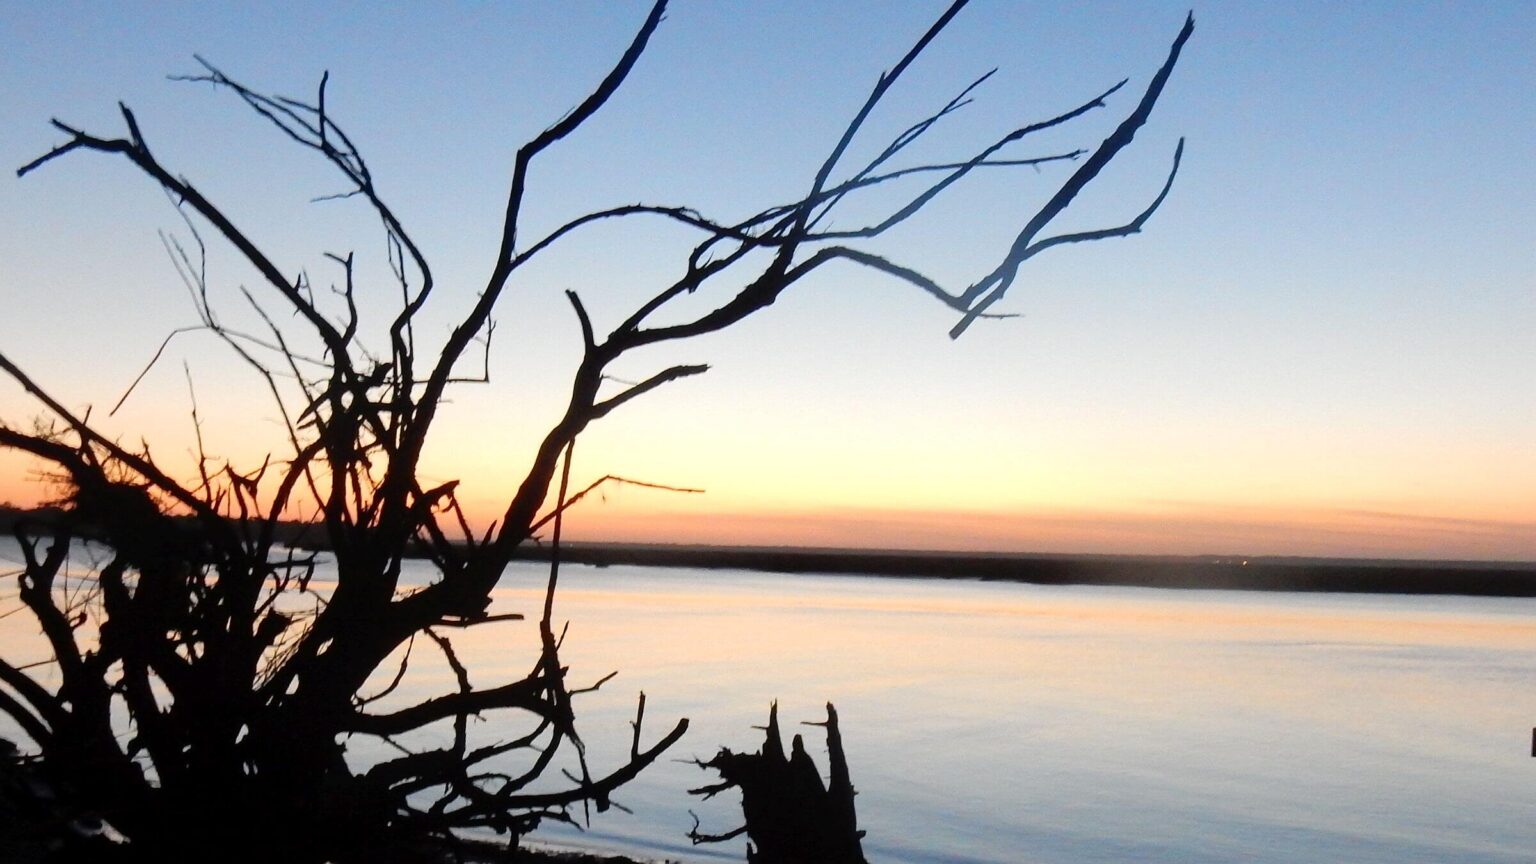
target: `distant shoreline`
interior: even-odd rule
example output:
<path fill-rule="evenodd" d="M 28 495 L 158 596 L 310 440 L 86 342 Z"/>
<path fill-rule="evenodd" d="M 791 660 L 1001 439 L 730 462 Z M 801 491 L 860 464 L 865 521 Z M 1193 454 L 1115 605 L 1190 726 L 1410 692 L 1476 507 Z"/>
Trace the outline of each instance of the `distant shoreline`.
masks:
<path fill-rule="evenodd" d="M 566 543 L 561 546 L 561 561 L 601 567 L 619 565 L 748 570 L 781 573 L 812 573 L 942 579 L 967 579 L 1051 585 L 1101 585 L 1187 589 L 1536 597 L 1536 563 L 1279 557 L 1201 556 L 1068 555 L 769 547 L 720 547 L 654 544 Z M 520 552 L 524 559 L 549 560 L 549 546 L 531 546 Z"/>
<path fill-rule="evenodd" d="M 1050 585 L 1099 585 L 1187 589 L 1536 597 L 1536 562 L 1499 562 L 1216 555 L 1182 556 L 1005 553 L 909 550 L 868 550 L 807 547 L 747 547 L 567 541 L 561 548 L 562 561 L 601 567 L 613 565 L 747 570 L 777 573 L 813 573 L 937 579 L 966 579 Z M 49 508 L 29 511 L 0 505 L 0 531 L 7 535 L 18 520 L 33 519 L 44 529 L 60 512 Z M 295 523 L 282 523 L 277 537 L 297 547 L 324 550 L 307 537 L 313 531 Z M 518 552 L 522 560 L 549 560 L 548 545 L 528 545 Z"/>

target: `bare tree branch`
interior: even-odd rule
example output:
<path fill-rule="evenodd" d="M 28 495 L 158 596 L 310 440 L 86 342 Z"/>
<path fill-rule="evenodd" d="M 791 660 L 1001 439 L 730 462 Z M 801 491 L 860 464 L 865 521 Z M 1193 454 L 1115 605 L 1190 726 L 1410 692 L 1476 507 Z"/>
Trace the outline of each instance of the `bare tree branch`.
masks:
<path fill-rule="evenodd" d="M 1184 46 L 1193 32 L 1194 20 L 1191 13 L 1171 46 L 1167 59 L 1154 75 L 1136 108 L 1099 146 L 1025 226 L 1020 232 L 1002 263 L 986 276 L 961 293 L 971 309 L 949 333 L 955 339 L 967 329 L 979 313 L 1002 297 L 1013 282 L 1019 267 L 1030 255 L 1030 247 L 1036 236 L 1069 205 L 1072 201 L 1134 137 L 1147 120 L 1176 64 Z M 1159 205 L 1166 192 L 1166 188 L 1156 201 Z"/>
<path fill-rule="evenodd" d="M 43 664 L 0 660 L 0 711 L 32 738 L 62 780 L 88 790 L 99 810 L 148 857 L 182 861 L 241 836 L 262 860 L 373 860 L 358 843 L 396 851 L 482 827 L 522 835 L 547 818 L 571 823 L 611 805 L 610 795 L 681 737 L 688 721 L 644 747 L 645 694 L 639 695 L 625 764 L 593 772 L 573 705 L 613 676 L 572 690 L 560 654 L 571 624 L 555 622 L 564 515 L 607 483 L 695 494 L 700 490 L 605 475 L 572 493 L 574 441 L 593 423 L 665 384 L 707 371 L 707 364 L 673 365 L 632 382 L 613 375 L 637 349 L 722 331 L 773 305 L 789 288 L 840 261 L 913 287 L 960 316 L 956 336 L 1003 298 L 1024 260 L 1049 248 L 1137 234 L 1168 198 L 1183 156 L 1182 139 L 1158 195 L 1125 225 L 1050 235 L 1047 229 L 1146 123 L 1193 28 L 1188 20 L 1137 106 L 1098 147 L 1029 155 L 1003 149 L 1100 108 L 1121 85 L 1057 115 L 923 163 L 899 164 L 977 94 L 989 71 L 848 166 L 878 107 L 966 3 L 952 2 L 877 81 L 820 160 L 809 183 L 732 222 L 681 204 L 626 203 L 574 216 L 528 244 L 522 239 L 535 159 L 585 126 L 633 74 L 667 10 L 656 0 L 621 56 L 571 111 L 516 150 L 491 271 L 436 351 L 420 350 L 415 327 L 437 289 L 428 259 L 382 194 L 368 163 L 338 120 L 328 71 L 305 100 L 259 93 L 204 60 L 194 80 L 235 96 L 288 142 L 318 154 L 342 180 L 314 201 L 359 199 L 384 229 L 382 291 L 372 286 L 374 269 L 350 251 L 324 251 L 326 277 L 280 264 L 227 214 L 153 154 L 135 114 L 122 105 L 123 137 L 100 137 L 55 120 L 64 140 L 18 170 L 22 176 L 77 150 L 121 156 L 166 193 L 192 240 L 160 235 L 200 323 L 172 330 L 112 407 L 115 415 L 181 334 L 207 330 L 254 372 L 287 451 L 238 465 L 208 451 L 189 366 L 193 443 L 185 481 L 158 465 L 148 441 L 115 440 L 0 354 L 0 369 L 42 407 L 30 433 L 0 422 L 0 448 L 38 458 L 65 492 L 56 524 L 18 532 L 24 561 L 14 598 L 38 625 Z M 428 435 L 451 384 L 488 381 L 497 310 L 517 274 L 537 256 L 589 225 L 641 217 L 677 228 L 692 242 L 677 271 L 627 309 L 598 309 L 601 285 L 564 292 L 579 325 L 582 350 L 562 406 L 496 520 L 476 534 L 454 479 L 420 476 Z M 986 276 L 957 291 L 930 277 L 914 246 L 875 251 L 872 242 L 921 213 L 974 171 L 1054 167 L 1072 168 Z M 525 677 L 481 690 L 447 630 L 520 620 L 521 614 L 493 612 L 496 586 L 511 562 L 552 525 L 552 545 L 535 656 Z M 249 332 L 222 318 L 210 282 L 204 222 L 259 274 L 267 289 L 237 288 L 260 325 Z M 449 692 L 392 709 L 413 668 L 416 636 L 433 641 L 454 679 Z M 356 773 L 342 746 L 346 735 L 371 735 L 400 753 Z M 885 189 L 895 200 L 847 228 L 832 225 L 848 205 Z M 82 536 L 103 553 L 86 572 L 68 570 L 68 549 Z M 284 832 L 252 831 L 253 813 L 228 801 L 263 801 L 262 817 Z M 452 739 L 423 749 L 419 733 L 451 726 Z M 410 578 L 412 555 L 435 572 L 423 585 Z M 471 344 L 485 348 L 479 370 L 461 369 Z M 702 310 L 677 311 L 685 295 L 707 293 Z M 832 785 L 852 796 L 845 772 L 833 771 Z M 829 705 L 829 746 L 841 757 Z M 620 320 L 605 337 L 593 321 Z M 37 534 L 58 532 L 45 553 Z"/>

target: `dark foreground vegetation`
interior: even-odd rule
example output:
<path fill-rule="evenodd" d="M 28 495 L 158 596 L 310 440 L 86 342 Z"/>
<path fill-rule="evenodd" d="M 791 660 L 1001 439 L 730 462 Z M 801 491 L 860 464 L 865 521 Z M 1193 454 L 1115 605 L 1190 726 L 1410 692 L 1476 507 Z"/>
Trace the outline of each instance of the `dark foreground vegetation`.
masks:
<path fill-rule="evenodd" d="M 167 864 L 163 860 L 139 855 L 133 847 L 114 841 L 106 826 L 81 803 L 80 796 L 51 782 L 36 757 L 22 756 L 13 743 L 0 737 L 0 861 L 4 864 Z M 504 843 L 460 838 L 454 845 L 420 851 L 419 864 L 609 864 L 655 864 L 622 856 L 531 847 L 510 851 Z M 204 860 L 212 861 L 238 859 L 237 852 L 210 853 Z"/>
<path fill-rule="evenodd" d="M 690 791 L 707 799 L 730 789 L 741 793 L 744 824 L 727 832 L 703 832 L 696 816 L 689 838 L 696 844 L 719 843 L 744 835 L 750 839 L 747 848 L 747 864 L 867 864 L 861 847 L 865 832 L 857 827 L 855 792 L 847 764 L 835 707 L 828 702 L 826 721 L 812 724 L 824 728 L 828 755 L 827 782 L 807 751 L 801 734 L 793 735 L 788 753 L 783 744 L 776 704 L 771 707 L 762 747 L 755 753 L 736 753 L 724 747 L 708 761 L 698 761 L 698 766 L 718 774 L 719 781 Z"/>
<path fill-rule="evenodd" d="M 0 738 L 0 862 L 7 864 L 167 864 L 154 855 L 141 855 L 135 847 L 118 841 L 104 823 L 83 804 L 80 794 L 51 782 L 37 757 L 23 756 L 10 741 Z M 412 864 L 633 864 L 653 864 L 623 856 L 530 847 L 509 850 L 506 844 L 460 837 L 451 844 L 420 848 Z M 240 860 L 240 854 L 233 850 L 210 850 L 205 860 Z"/>
<path fill-rule="evenodd" d="M 655 390 L 709 370 L 704 363 L 663 364 L 657 351 L 734 328 L 790 292 L 856 268 L 939 303 L 952 314 L 951 337 L 993 316 L 1031 258 L 1054 249 L 1138 234 L 1171 192 L 1183 152 L 1182 140 L 1118 224 L 1088 229 L 1058 219 L 1147 123 L 1194 28 L 1187 19 L 1162 62 L 1105 137 L 1080 148 L 1017 152 L 1107 106 L 1128 81 L 1065 102 L 1045 120 L 1010 120 L 1000 138 L 960 144 L 934 162 L 908 148 L 969 102 L 987 72 L 942 105 L 924 106 L 903 130 L 878 139 L 866 122 L 964 5 L 956 0 L 889 66 L 797 184 L 746 214 L 709 214 L 675 203 L 615 203 L 535 235 L 523 214 L 559 187 L 541 155 L 578 133 L 617 95 L 663 25 L 667 2 L 656 0 L 611 68 L 569 111 L 514 151 L 502 219 L 487 250 L 482 282 L 444 286 L 335 112 L 323 73 L 311 98 L 260 92 L 205 61 L 187 80 L 235 99 L 332 178 L 320 194 L 383 235 L 386 261 L 369 266 L 348 249 L 285 250 L 265 242 L 205 184 L 164 159 L 189 149 L 119 105 L 117 126 L 96 132 L 55 118 L 52 145 L 16 172 L 22 176 L 96 158 L 131 172 L 182 227 L 163 239 L 199 322 L 188 331 L 225 348 L 248 377 L 218 382 L 251 412 L 235 419 L 274 433 L 265 455 L 237 462 L 206 451 L 195 394 L 186 439 L 147 441 L 87 407 L 22 368 L 49 369 L 49 358 L 0 356 L 0 373 L 29 398 L 34 415 L 0 417 L 0 448 L 29 458 L 53 482 L 60 504 L 51 523 L 21 518 L 11 525 L 21 556 L 4 595 L 41 638 L 33 655 L 0 657 L 0 710 L 25 739 L 28 771 L 128 841 L 114 852 L 156 862 L 210 860 L 415 864 L 455 848 L 463 835 L 495 832 L 509 849 L 547 820 L 582 822 L 611 807 L 611 796 L 683 737 L 689 722 L 669 717 L 657 734 L 639 696 L 629 751 L 610 764 L 589 764 L 575 705 L 610 677 L 588 669 L 577 679 L 560 659 L 565 629 L 556 612 L 563 513 L 610 477 L 579 490 L 570 486 L 577 439 L 592 425 Z M 575 289 L 563 292 L 578 355 L 556 416 L 520 419 L 544 430 L 516 487 L 502 490 L 500 515 L 489 530 L 473 531 L 453 482 L 428 477 L 423 465 L 440 411 L 459 387 L 487 383 L 494 318 L 504 298 L 536 290 L 529 263 L 593 225 L 660 225 L 689 240 L 658 284 L 609 286 L 638 306 L 589 305 Z M 896 261 L 872 243 L 980 173 L 1031 178 L 1059 170 L 1006 246 L 979 262 L 971 282 L 947 287 L 924 273 L 907 234 Z M 524 615 L 490 613 L 491 596 L 508 566 L 547 540 L 550 565 L 541 607 L 525 611 L 540 642 L 509 679 L 488 684 L 461 662 L 453 641 L 468 628 L 497 628 Z M 443 689 L 419 702 L 400 682 L 430 664 Z M 427 585 L 402 582 L 404 560 L 430 560 L 435 577 Z M 325 550 L 329 586 L 311 586 L 319 560 L 293 543 Z M 92 542 L 95 568 L 71 567 L 71 546 Z M 348 758 L 359 747 L 389 755 L 368 765 Z M 116 406 L 156 369 L 157 352 Z M 215 242 L 239 263 L 207 253 Z M 483 447 L 502 445 L 489 429 Z"/>

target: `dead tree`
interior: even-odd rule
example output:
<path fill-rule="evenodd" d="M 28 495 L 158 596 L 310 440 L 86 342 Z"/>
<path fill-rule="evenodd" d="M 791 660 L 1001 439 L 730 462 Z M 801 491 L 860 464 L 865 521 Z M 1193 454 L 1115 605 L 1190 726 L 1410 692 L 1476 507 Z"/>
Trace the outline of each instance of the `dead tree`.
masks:
<path fill-rule="evenodd" d="M 617 388 L 607 372 L 632 351 L 725 330 L 773 303 L 789 288 L 835 265 L 873 270 L 935 299 L 959 316 L 950 333 L 957 337 L 1005 297 L 1025 261 L 1054 247 L 1135 234 L 1162 204 L 1178 170 L 1182 140 L 1160 191 L 1123 225 L 1052 235 L 1050 225 L 1145 125 L 1193 29 L 1186 21 L 1162 65 L 1112 134 L 1092 148 L 1034 155 L 1014 152 L 1024 140 L 1104 107 L 1125 81 L 1049 119 L 1025 124 L 941 163 L 902 164 L 910 146 L 970 100 L 977 82 L 889 141 L 870 160 L 850 165 L 849 151 L 873 111 L 965 4 L 957 1 L 883 74 L 802 189 L 742 219 L 720 219 L 684 206 L 634 203 L 587 213 L 540 237 L 525 236 L 523 215 L 539 156 L 582 128 L 620 89 L 664 19 L 665 0 L 658 0 L 611 71 L 576 107 L 516 151 L 499 243 L 478 293 L 449 293 L 439 286 L 424 251 L 382 195 L 364 155 L 327 107 L 324 75 L 313 101 L 264 95 L 205 62 L 195 77 L 243 101 L 286 139 L 338 174 L 348 196 L 365 201 L 388 236 L 393 285 L 360 285 L 352 254 L 328 254 L 338 274 L 333 296 L 270 255 L 230 212 L 160 158 L 130 108 L 121 105 L 122 132 L 102 135 L 54 119 L 63 142 L 17 171 L 19 176 L 86 153 L 119 158 L 169 197 L 186 224 L 167 247 L 192 293 L 202 324 L 246 364 L 284 422 L 284 439 L 260 465 L 235 466 L 200 452 L 192 476 L 175 476 L 148 448 L 111 438 L 3 353 L 0 368 L 35 400 L 41 419 L 0 424 L 0 446 L 45 462 L 63 486 L 66 514 L 55 526 L 18 526 L 25 566 L 7 579 L 47 642 L 51 678 L 15 662 L 0 662 L 0 708 L 24 733 L 52 776 L 72 788 L 136 847 L 165 860 L 205 857 L 210 843 L 263 860 L 387 860 L 394 849 L 483 827 L 520 837 L 545 818 L 570 819 L 573 805 L 606 807 L 609 795 L 679 739 L 686 720 L 647 743 L 637 718 L 629 760 L 605 771 L 587 771 L 553 616 L 558 556 L 537 621 L 542 647 L 522 679 L 477 689 L 453 649 L 456 628 L 514 626 L 488 611 L 490 593 L 519 550 L 542 532 L 559 541 L 575 443 L 587 426 L 661 386 L 706 371 L 704 364 L 676 365 Z M 667 220 L 700 237 L 675 278 L 601 334 L 576 291 L 565 292 L 584 346 L 563 413 L 547 432 L 492 531 L 472 532 L 452 484 L 423 485 L 418 468 L 441 404 L 489 334 L 498 305 L 530 261 L 596 222 L 639 218 Z M 1045 202 L 973 282 L 954 291 L 925 276 L 915 263 L 876 255 L 865 246 L 979 172 L 1020 166 L 1064 170 Z M 260 277 L 246 298 L 262 323 L 249 330 L 227 325 L 209 299 L 204 239 L 229 245 Z M 414 652 L 438 651 L 457 676 L 458 688 L 415 704 L 384 711 L 366 685 L 378 672 L 399 683 Z M 386 742 L 427 727 L 442 729 L 442 746 L 409 749 L 363 770 L 344 761 L 344 738 L 363 735 Z M 285 521 L 301 519 L 335 562 L 334 589 L 313 589 L 314 558 L 285 552 Z M 911 191 L 876 221 L 832 229 L 829 217 L 875 188 Z M 464 303 L 443 344 L 428 348 L 415 330 L 424 308 Z M 88 576 L 64 567 L 71 544 L 87 535 L 109 554 Z M 681 297 L 714 289 L 724 296 L 709 312 L 659 324 Z M 430 558 L 439 577 L 409 591 L 399 581 L 407 556 Z M 582 767 L 557 789 L 549 770 L 563 747 Z M 471 738 L 468 719 L 495 714 L 498 740 Z M 365 340 L 361 309 L 387 310 L 387 325 Z"/>
<path fill-rule="evenodd" d="M 748 864 L 865 864 L 861 842 L 865 832 L 857 828 L 853 788 L 834 705 L 827 703 L 827 721 L 813 724 L 826 729 L 829 779 L 825 784 L 800 735 L 794 735 L 788 757 L 784 751 L 775 702 L 771 707 L 763 745 L 757 753 L 736 753 L 723 747 L 711 760 L 698 762 L 699 767 L 719 773 L 720 782 L 689 791 L 707 799 L 733 788 L 741 793 L 744 825 L 727 832 L 715 834 L 700 833 L 698 818 L 688 836 L 694 844 L 722 842 L 746 834 L 750 839 L 746 854 Z"/>

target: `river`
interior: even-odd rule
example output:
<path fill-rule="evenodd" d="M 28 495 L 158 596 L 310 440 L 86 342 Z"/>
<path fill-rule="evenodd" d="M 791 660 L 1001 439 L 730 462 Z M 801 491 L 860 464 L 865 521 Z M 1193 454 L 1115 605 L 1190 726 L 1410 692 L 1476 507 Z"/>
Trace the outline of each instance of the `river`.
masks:
<path fill-rule="evenodd" d="M 1536 713 L 1536 599 L 1249 592 L 1081 587 L 662 568 L 565 566 L 555 616 L 571 623 L 562 653 L 574 686 L 619 671 L 619 675 L 575 704 L 594 773 L 626 757 L 637 693 L 647 692 L 647 743 L 685 715 L 693 725 L 674 751 L 614 797 L 629 810 L 595 814 L 585 833 L 554 825 L 537 833 L 545 841 L 682 861 L 742 860 L 743 840 L 693 849 L 684 837 L 697 811 L 706 831 L 726 831 L 740 823 L 733 792 L 702 804 L 684 791 L 713 777 L 681 759 L 711 756 L 720 745 L 756 750 L 771 700 L 779 700 L 781 722 L 805 733 L 809 751 L 825 766 L 822 730 L 795 724 L 822 719 L 825 701 L 837 705 L 871 862 L 1092 864 L 1096 862 L 1530 862 L 1536 854 L 1536 760 L 1530 756 Z M 533 660 L 536 624 L 529 619 L 452 635 L 477 685 L 492 685 L 525 673 Z M 538 613 L 545 568 L 527 563 L 510 571 L 493 610 Z M 423 655 L 413 665 L 404 700 L 453 689 L 450 670 Z M 494 716 L 474 727 L 489 740 L 522 730 Z M 21 615 L 0 620 L 0 647 L 18 644 Z M 360 740 L 351 755 L 364 762 L 376 752 Z M 413 580 L 430 578 L 425 564 L 413 564 Z"/>

